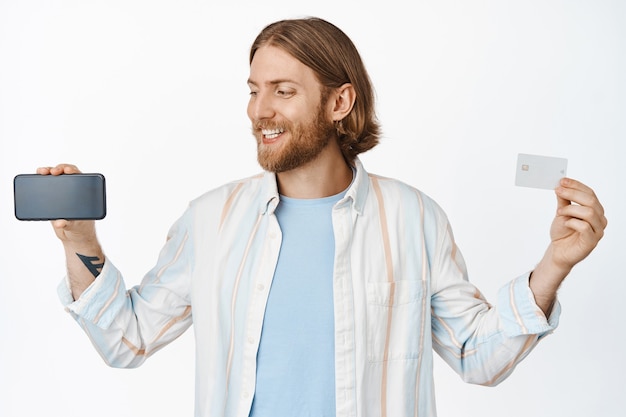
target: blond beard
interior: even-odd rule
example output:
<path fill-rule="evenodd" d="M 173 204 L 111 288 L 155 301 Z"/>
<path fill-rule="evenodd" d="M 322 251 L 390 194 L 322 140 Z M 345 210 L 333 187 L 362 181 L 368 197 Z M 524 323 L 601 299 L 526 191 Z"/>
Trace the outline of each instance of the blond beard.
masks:
<path fill-rule="evenodd" d="M 257 159 L 262 168 L 267 171 L 277 173 L 288 171 L 294 169 L 314 160 L 337 134 L 333 122 L 324 118 L 322 106 L 320 106 L 314 120 L 305 125 L 289 123 L 283 124 L 271 123 L 256 123 L 253 130 L 257 143 Z M 286 142 L 282 143 L 277 147 L 263 145 L 261 129 L 271 129 L 282 127 L 290 136 Z"/>

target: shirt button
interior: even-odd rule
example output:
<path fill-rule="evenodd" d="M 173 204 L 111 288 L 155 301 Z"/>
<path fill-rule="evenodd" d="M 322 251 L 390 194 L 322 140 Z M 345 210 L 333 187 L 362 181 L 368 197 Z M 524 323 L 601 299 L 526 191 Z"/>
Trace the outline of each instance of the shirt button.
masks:
<path fill-rule="evenodd" d="M 271 239 L 275 239 L 277 236 L 278 235 L 274 232 L 271 232 L 269 235 L 269 236 Z"/>
<path fill-rule="evenodd" d="M 257 286 L 257 290 L 259 291 L 263 291 L 265 287 L 263 284 L 258 284 Z"/>
<path fill-rule="evenodd" d="M 244 391 L 242 395 L 243 395 L 244 398 L 249 398 L 249 393 L 248 391 Z"/>
<path fill-rule="evenodd" d="M 255 340 L 253 337 L 248 337 L 248 343 L 253 344 Z"/>

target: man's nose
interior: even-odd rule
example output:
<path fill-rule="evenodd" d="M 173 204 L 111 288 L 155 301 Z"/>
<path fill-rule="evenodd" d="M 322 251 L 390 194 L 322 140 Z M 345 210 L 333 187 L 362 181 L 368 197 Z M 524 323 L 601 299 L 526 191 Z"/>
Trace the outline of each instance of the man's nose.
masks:
<path fill-rule="evenodd" d="M 250 106 L 251 116 L 256 120 L 268 119 L 273 117 L 275 113 L 272 104 L 272 99 L 268 94 L 264 94 L 259 92 L 251 99 Z"/>

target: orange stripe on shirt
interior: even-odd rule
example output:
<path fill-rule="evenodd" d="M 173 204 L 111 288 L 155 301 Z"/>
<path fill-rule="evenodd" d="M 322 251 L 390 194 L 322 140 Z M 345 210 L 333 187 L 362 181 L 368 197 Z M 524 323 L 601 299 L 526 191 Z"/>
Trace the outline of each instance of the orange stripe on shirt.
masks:
<path fill-rule="evenodd" d="M 388 305 L 387 322 L 383 360 L 383 366 L 381 386 L 381 416 L 386 417 L 387 413 L 387 396 L 388 362 L 390 338 L 392 325 L 395 288 L 395 284 L 393 274 L 393 263 L 392 259 L 387 221 L 383 197 L 377 177 L 371 176 L 373 186 L 378 203 L 380 223 L 386 264 L 387 279 L 390 284 L 389 301 Z"/>

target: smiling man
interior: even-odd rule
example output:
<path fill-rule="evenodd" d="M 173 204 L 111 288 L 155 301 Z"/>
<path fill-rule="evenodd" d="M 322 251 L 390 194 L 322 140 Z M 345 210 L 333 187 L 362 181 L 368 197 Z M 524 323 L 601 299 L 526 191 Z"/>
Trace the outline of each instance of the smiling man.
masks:
<path fill-rule="evenodd" d="M 281 172 L 290 171 L 314 160 L 328 146 L 335 131 L 332 120 L 328 116 L 333 110 L 329 101 L 329 92 L 322 93 L 319 83 L 313 71 L 279 48 L 271 46 L 265 46 L 257 50 L 251 64 L 249 84 L 251 97 L 248 107 L 248 115 L 254 125 L 254 132 L 258 145 L 258 158 L 261 165 L 266 171 Z"/>
<path fill-rule="evenodd" d="M 468 279 L 464 263 L 443 210 L 425 194 L 402 182 L 367 173 L 357 156 L 378 144 L 379 125 L 375 118 L 373 89 L 356 47 L 341 30 L 324 20 L 314 18 L 279 21 L 266 27 L 255 40 L 250 53 L 249 112 L 263 174 L 224 185 L 195 199 L 172 228 L 156 265 L 138 286 L 126 290 L 121 274 L 99 246 L 93 222 L 56 220 L 52 224 L 65 249 L 69 274 L 59 287 L 60 297 L 110 366 L 134 368 L 193 324 L 196 338 L 196 416 L 436 416 L 433 377 L 433 349 L 467 382 L 489 385 L 500 383 L 545 335 L 555 328 L 560 309 L 555 293 L 573 266 L 589 254 L 601 238 L 607 222 L 601 205 L 590 187 L 572 179 L 564 179 L 556 190 L 557 212 L 551 228 L 551 243 L 534 270 L 523 274 L 504 285 L 495 304 L 488 303 Z M 79 172 L 73 164 L 39 169 L 38 173 L 57 175 Z M 92 262 L 104 265 L 94 270 Z"/>

